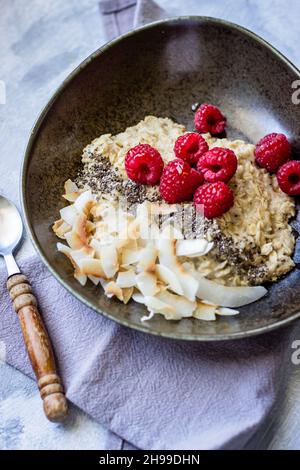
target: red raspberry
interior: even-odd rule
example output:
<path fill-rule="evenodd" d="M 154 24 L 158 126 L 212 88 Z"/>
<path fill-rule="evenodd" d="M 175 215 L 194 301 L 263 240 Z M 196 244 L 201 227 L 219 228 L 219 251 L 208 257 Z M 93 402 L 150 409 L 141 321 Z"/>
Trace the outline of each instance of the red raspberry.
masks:
<path fill-rule="evenodd" d="M 290 159 L 291 155 L 291 146 L 284 134 L 272 133 L 264 137 L 257 143 L 255 153 L 256 161 L 258 165 L 268 170 L 269 172 L 274 173 L 277 171 L 280 166 Z"/>
<path fill-rule="evenodd" d="M 220 134 L 225 131 L 226 123 L 226 117 L 222 113 L 217 107 L 210 104 L 205 103 L 200 106 L 197 111 L 194 118 L 195 127 L 199 132 L 204 133 L 211 133 L 212 135 L 216 135 Z"/>
<path fill-rule="evenodd" d="M 228 185 L 223 182 L 219 181 L 214 183 L 207 183 L 197 189 L 194 196 L 194 203 L 196 210 L 201 211 L 203 206 L 204 216 L 209 219 L 221 216 L 229 210 L 233 206 L 234 200 L 233 192 Z"/>
<path fill-rule="evenodd" d="M 177 158 L 180 158 L 186 161 L 191 165 L 196 165 L 200 157 L 209 150 L 208 145 L 203 137 L 197 133 L 191 132 L 183 135 L 178 138 L 175 143 L 174 148 L 174 152 Z"/>
<path fill-rule="evenodd" d="M 197 187 L 203 183 L 203 176 L 194 169 L 190 167 L 188 163 L 181 159 L 173 159 L 164 169 L 161 177 L 160 186 L 160 193 L 163 199 L 170 204 L 182 202 L 192 199 L 194 193 Z"/>
<path fill-rule="evenodd" d="M 127 153 L 125 159 L 125 168 L 129 179 L 138 183 L 148 185 L 155 185 L 159 180 L 161 176 L 163 170 L 164 164 L 162 158 L 160 154 L 156 149 L 151 146 L 147 144 L 140 144 L 130 149 Z"/>
<path fill-rule="evenodd" d="M 279 168 L 277 175 L 278 184 L 282 191 L 291 196 L 300 195 L 300 161 L 293 161 L 289 161 Z"/>
<path fill-rule="evenodd" d="M 212 183 L 218 181 L 228 182 L 232 177 L 235 173 L 237 169 L 237 158 L 234 152 L 231 149 L 215 147 L 209 151 L 199 159 L 197 166 L 197 170 L 203 175 L 205 181 Z"/>

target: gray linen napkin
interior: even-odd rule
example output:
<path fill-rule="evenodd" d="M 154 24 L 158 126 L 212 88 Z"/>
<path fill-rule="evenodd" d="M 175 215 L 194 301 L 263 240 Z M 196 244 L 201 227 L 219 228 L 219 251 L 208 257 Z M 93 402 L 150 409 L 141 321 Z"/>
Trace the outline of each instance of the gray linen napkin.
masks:
<path fill-rule="evenodd" d="M 252 435 L 271 409 L 279 389 L 283 372 L 286 367 L 290 340 L 290 329 L 251 339 L 225 343 L 203 344 L 173 341 L 140 333 L 121 326 L 87 308 L 69 294 L 52 276 L 37 257 L 33 256 L 21 264 L 22 269 L 31 281 L 39 301 L 44 320 L 52 340 L 69 400 L 85 411 L 116 434 L 141 449 L 192 449 L 241 448 Z M 31 377 L 32 372 L 23 343 L 17 317 L 13 310 L 5 286 L 6 274 L 3 269 L 0 273 L 0 295 L 1 301 L 0 338 L 6 345 L 7 362 Z"/>
<path fill-rule="evenodd" d="M 289 363 L 288 359 L 292 328 L 256 338 L 227 343 L 203 344 L 180 342 L 145 335 L 120 326 L 85 307 L 62 288 L 43 265 L 36 255 L 22 261 L 21 266 L 31 281 L 39 300 L 45 323 L 51 336 L 68 397 L 71 401 L 115 433 L 137 447 L 147 449 L 193 449 L 240 448 L 247 442 L 270 411 L 278 394 L 284 371 Z M 6 344 L 8 363 L 32 377 L 32 372 L 25 350 L 17 318 L 12 308 L 5 287 L 6 273 L 3 268 L 0 272 L 0 293 L 1 303 L 0 326 L 0 341 Z M 143 23 L 143 12 L 147 11 L 147 20 L 151 18 L 151 0 L 140 1 L 136 16 Z M 128 14 L 131 2 L 127 0 L 124 9 L 120 0 L 117 5 L 118 11 L 111 11 L 104 16 L 114 15 L 114 25 L 119 24 L 118 19 L 121 12 Z M 164 14 L 154 6 L 154 19 Z M 112 35 L 122 31 L 112 29 Z M 122 29 L 131 25 L 123 23 Z M 134 12 L 130 11 L 131 22 Z"/>

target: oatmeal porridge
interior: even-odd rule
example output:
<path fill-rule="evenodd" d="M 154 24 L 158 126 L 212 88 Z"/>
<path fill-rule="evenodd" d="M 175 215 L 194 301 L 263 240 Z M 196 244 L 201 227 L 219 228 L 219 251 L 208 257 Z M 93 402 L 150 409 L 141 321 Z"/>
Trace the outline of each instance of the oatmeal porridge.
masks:
<path fill-rule="evenodd" d="M 165 168 L 175 159 L 174 145 L 178 138 L 188 132 L 183 125 L 178 124 L 167 118 L 147 116 L 144 120 L 116 135 L 106 134 L 97 138 L 83 150 L 82 168 L 74 182 L 67 180 L 64 197 L 70 203 L 61 212 L 61 218 L 55 222 L 53 228 L 56 235 L 66 241 L 67 245 L 59 243 L 57 248 L 68 256 L 74 267 L 76 279 L 83 284 L 89 280 L 102 287 L 109 297 L 114 296 L 126 303 L 131 299 L 146 305 L 151 315 L 159 313 L 170 319 L 178 319 L 191 316 L 205 320 L 213 320 L 218 315 L 239 313 L 231 308 L 243 305 L 243 301 L 234 301 L 239 296 L 255 301 L 267 292 L 259 285 L 268 281 L 275 281 L 294 267 L 292 257 L 295 243 L 289 221 L 295 214 L 295 201 L 280 189 L 275 175 L 255 163 L 255 146 L 240 140 L 213 137 L 210 133 L 201 133 L 209 149 L 231 149 L 237 158 L 237 169 L 228 184 L 234 198 L 234 203 L 228 211 L 219 217 L 210 218 L 197 214 L 193 202 L 189 200 L 179 204 L 167 204 L 162 197 L 159 184 L 149 185 L 139 183 L 128 178 L 124 161 L 130 149 L 145 143 L 159 151 Z M 214 302 L 212 291 L 216 284 L 220 286 L 223 297 L 229 299 L 222 304 L 222 298 Z M 188 215 L 188 225 L 177 229 L 182 207 Z M 163 211 L 164 215 L 153 222 L 151 206 Z M 126 200 L 127 210 L 118 208 L 121 200 Z M 127 235 L 120 236 L 124 222 L 128 229 Z M 145 231 L 151 226 L 154 230 L 146 236 Z M 117 217 L 121 223 L 116 227 Z"/>

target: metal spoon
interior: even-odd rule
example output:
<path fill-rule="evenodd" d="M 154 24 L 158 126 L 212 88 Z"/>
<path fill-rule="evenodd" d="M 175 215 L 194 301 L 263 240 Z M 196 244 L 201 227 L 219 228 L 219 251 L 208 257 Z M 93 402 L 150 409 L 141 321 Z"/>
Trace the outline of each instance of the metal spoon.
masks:
<path fill-rule="evenodd" d="M 0 253 L 4 258 L 6 263 L 8 274 L 7 286 L 15 309 L 18 315 L 27 351 L 35 374 L 37 379 L 40 392 L 43 402 L 45 414 L 50 421 L 56 422 L 61 421 L 66 417 L 68 410 L 67 400 L 64 394 L 60 379 L 57 374 L 53 352 L 49 337 L 47 333 L 38 310 L 36 299 L 32 292 L 32 289 L 25 275 L 21 274 L 18 266 L 14 258 L 13 253 L 21 241 L 23 230 L 23 224 L 19 212 L 12 202 L 0 195 Z"/>

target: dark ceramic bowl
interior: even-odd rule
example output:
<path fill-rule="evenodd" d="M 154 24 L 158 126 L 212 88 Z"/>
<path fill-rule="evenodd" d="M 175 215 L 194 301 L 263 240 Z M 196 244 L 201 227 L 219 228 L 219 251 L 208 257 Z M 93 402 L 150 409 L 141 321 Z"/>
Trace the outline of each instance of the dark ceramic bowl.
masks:
<path fill-rule="evenodd" d="M 167 321 L 159 315 L 143 325 L 139 320 L 145 313 L 144 307 L 132 301 L 126 306 L 115 300 L 108 300 L 91 282 L 82 288 L 73 277 L 73 270 L 66 258 L 56 251 L 57 240 L 50 227 L 64 204 L 61 197 L 64 181 L 75 176 L 80 165 L 82 149 L 93 139 L 103 133 L 117 133 L 136 123 L 149 114 L 170 117 L 192 129 L 193 125 L 192 105 L 196 102 L 211 102 L 220 106 L 228 117 L 228 138 L 240 137 L 254 143 L 262 136 L 272 131 L 285 133 L 294 145 L 295 153 L 299 152 L 300 138 L 299 134 L 300 108 L 292 103 L 292 83 L 300 77 L 299 71 L 278 52 L 259 37 L 241 27 L 211 18 L 197 17 L 184 17 L 157 22 L 128 33 L 104 46 L 89 57 L 67 78 L 43 111 L 32 132 L 23 165 L 22 186 L 23 207 L 28 229 L 35 247 L 46 265 L 58 280 L 75 296 L 85 304 L 113 320 L 135 329 L 150 333 L 179 339 L 198 340 L 222 340 L 244 337 L 272 330 L 299 317 L 300 293 L 300 273 L 296 268 L 287 276 L 271 286 L 266 297 L 251 305 L 241 308 L 237 317 L 219 319 L 215 323 L 190 319 L 174 322 Z"/>

